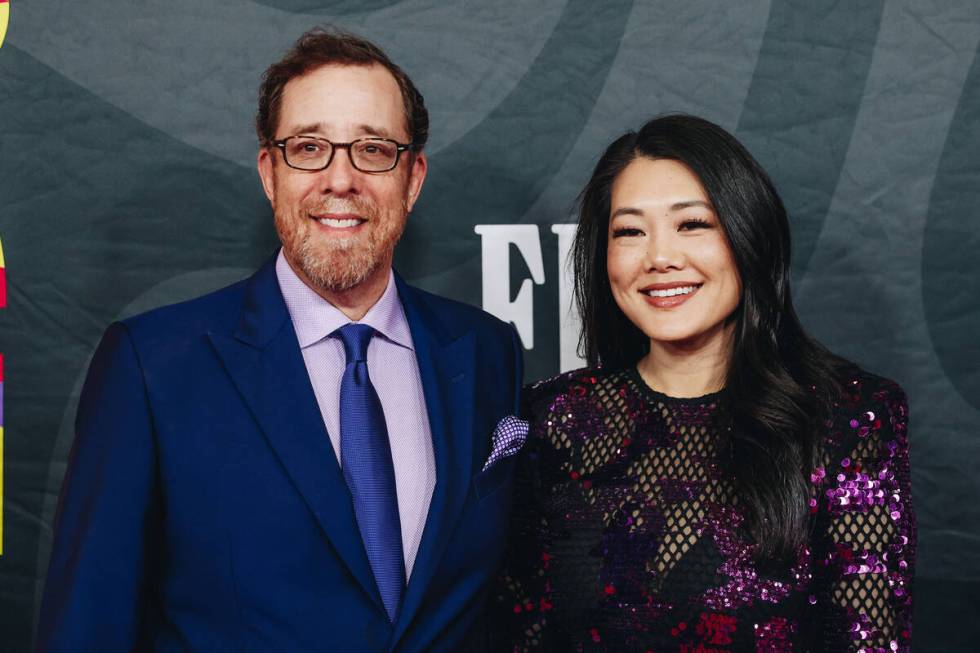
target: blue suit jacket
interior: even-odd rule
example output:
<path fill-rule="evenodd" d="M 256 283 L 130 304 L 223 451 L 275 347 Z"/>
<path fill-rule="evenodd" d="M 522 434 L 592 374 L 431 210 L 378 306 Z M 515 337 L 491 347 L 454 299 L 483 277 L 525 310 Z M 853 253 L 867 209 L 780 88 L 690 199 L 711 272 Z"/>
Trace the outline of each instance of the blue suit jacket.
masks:
<path fill-rule="evenodd" d="M 521 349 L 512 328 L 477 309 L 420 291 L 396 279 L 415 346 L 433 440 L 437 479 L 421 544 L 397 623 L 389 624 L 358 532 L 348 490 L 322 420 L 271 260 L 250 279 L 190 302 L 162 308 L 109 327 L 95 355 L 80 400 L 74 444 L 62 493 L 38 634 L 39 651 L 333 651 L 435 651 L 457 649 L 482 608 L 485 589 L 499 561 L 509 513 L 513 458 L 480 472 L 489 453 L 492 429 L 503 416 L 517 413 L 522 374 Z"/>

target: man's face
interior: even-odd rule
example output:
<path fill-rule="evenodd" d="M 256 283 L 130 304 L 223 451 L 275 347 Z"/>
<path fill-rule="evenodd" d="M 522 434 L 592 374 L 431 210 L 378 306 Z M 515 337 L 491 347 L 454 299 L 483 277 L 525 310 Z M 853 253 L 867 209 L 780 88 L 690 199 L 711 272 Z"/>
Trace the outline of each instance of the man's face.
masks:
<path fill-rule="evenodd" d="M 426 177 L 425 155 L 403 152 L 396 168 L 384 173 L 365 173 L 353 168 L 347 149 L 336 149 L 329 167 L 313 173 L 288 167 L 276 148 L 262 148 L 258 156 L 259 175 L 274 211 L 276 228 L 288 263 L 312 288 L 332 293 L 346 292 L 364 284 L 387 278 L 395 246 L 404 229 L 407 217 Z M 406 144 L 410 139 L 401 93 L 393 76 L 382 66 L 326 65 L 291 80 L 284 89 L 275 140 L 297 135 L 317 136 L 340 144 L 364 137 L 386 137 Z"/>

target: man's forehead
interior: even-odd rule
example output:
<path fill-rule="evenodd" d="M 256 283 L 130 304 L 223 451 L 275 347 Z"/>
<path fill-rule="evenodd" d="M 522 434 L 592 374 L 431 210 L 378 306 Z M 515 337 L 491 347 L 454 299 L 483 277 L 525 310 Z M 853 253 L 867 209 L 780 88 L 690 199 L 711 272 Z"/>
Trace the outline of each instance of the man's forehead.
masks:
<path fill-rule="evenodd" d="M 356 131 L 392 138 L 401 138 L 395 133 L 408 129 L 401 89 L 391 72 L 375 62 L 369 65 L 325 64 L 291 80 L 284 88 L 280 112 L 280 126 L 292 133 L 322 133 L 332 128 L 342 127 Z"/>
<path fill-rule="evenodd" d="M 367 122 L 362 123 L 349 126 L 354 132 L 359 133 L 368 134 L 385 138 L 398 139 L 398 135 L 392 129 L 379 123 L 372 124 Z M 308 123 L 289 125 L 283 125 L 289 129 L 291 134 L 303 134 L 310 135 L 325 134 L 329 132 L 333 126 L 329 124 L 321 122 Z"/>

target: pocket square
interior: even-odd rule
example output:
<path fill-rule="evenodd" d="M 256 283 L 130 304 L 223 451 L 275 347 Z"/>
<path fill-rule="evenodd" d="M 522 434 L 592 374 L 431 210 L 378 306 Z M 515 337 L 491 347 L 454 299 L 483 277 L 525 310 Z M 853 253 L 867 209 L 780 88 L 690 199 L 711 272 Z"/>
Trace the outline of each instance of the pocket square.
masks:
<path fill-rule="evenodd" d="M 485 471 L 499 461 L 515 454 L 521 449 L 527 437 L 530 423 L 517 417 L 510 415 L 501 419 L 495 428 L 492 437 L 492 445 L 491 452 L 481 471 Z"/>

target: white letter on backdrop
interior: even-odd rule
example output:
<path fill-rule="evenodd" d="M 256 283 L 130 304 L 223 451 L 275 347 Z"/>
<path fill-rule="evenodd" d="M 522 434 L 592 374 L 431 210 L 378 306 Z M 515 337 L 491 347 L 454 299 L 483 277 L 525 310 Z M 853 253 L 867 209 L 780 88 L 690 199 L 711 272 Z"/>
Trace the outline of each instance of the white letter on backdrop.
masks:
<path fill-rule="evenodd" d="M 540 240 L 537 225 L 475 225 L 474 230 L 481 238 L 482 280 L 482 308 L 500 319 L 514 324 L 525 348 L 529 350 L 534 347 L 533 301 L 533 283 L 540 285 L 545 281 Z M 531 273 L 531 279 L 524 279 L 514 301 L 510 300 L 510 244 L 515 244 Z"/>
<path fill-rule="evenodd" d="M 563 372 L 585 366 L 585 362 L 577 353 L 578 340 L 581 329 L 581 320 L 573 305 L 573 271 L 569 256 L 577 229 L 577 224 L 552 224 L 551 231 L 558 236 L 558 256 L 559 274 L 558 278 L 559 314 L 558 318 L 559 330 L 560 371 Z"/>

